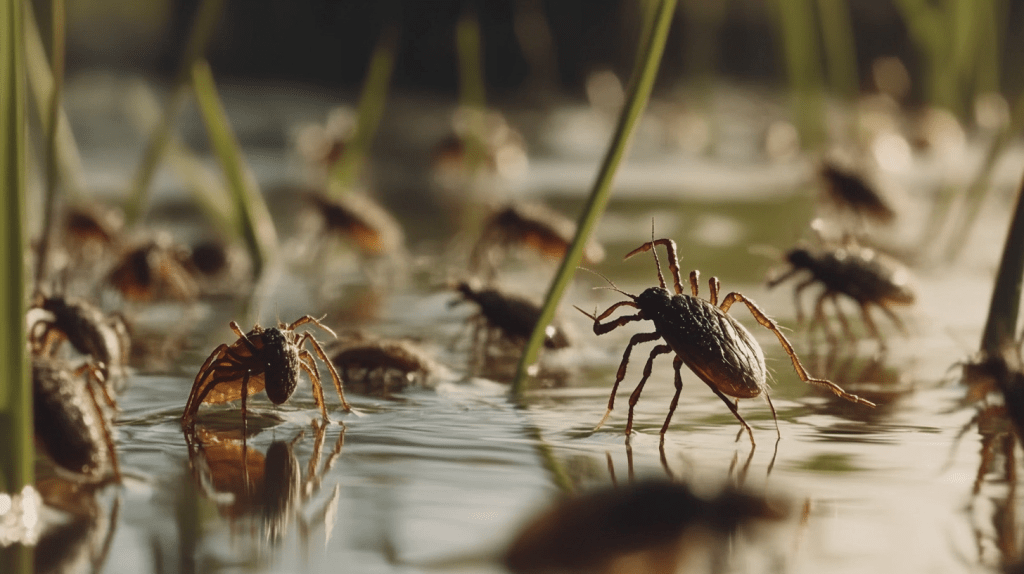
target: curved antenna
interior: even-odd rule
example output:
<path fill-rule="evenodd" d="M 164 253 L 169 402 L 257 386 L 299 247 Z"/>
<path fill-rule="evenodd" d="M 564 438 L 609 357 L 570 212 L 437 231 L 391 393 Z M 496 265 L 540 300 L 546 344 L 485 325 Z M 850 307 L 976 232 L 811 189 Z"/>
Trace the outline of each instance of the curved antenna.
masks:
<path fill-rule="evenodd" d="M 660 288 L 667 289 L 666 283 L 660 265 L 660 261 L 657 254 L 657 247 L 654 243 L 655 241 L 655 221 L 653 216 L 652 219 L 651 244 L 651 250 L 653 254 L 656 265 Z"/>
<path fill-rule="evenodd" d="M 598 286 L 593 289 L 606 289 L 614 291 L 631 298 L 635 300 L 636 296 L 619 289 L 611 280 L 599 272 L 578 265 L 577 269 L 578 269 L 592 273 L 600 277 L 609 283 L 610 287 Z"/>

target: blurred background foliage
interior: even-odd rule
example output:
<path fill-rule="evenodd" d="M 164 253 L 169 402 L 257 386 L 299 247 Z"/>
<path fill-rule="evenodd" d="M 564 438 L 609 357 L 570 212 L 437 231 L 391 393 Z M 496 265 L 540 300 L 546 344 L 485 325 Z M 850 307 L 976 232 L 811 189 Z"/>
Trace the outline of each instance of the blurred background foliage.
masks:
<path fill-rule="evenodd" d="M 1024 3 L 1007 0 L 860 0 L 849 2 L 838 0 L 734 0 L 712 3 L 687 0 L 680 4 L 663 62 L 659 83 L 706 79 L 709 74 L 771 86 L 788 84 L 782 27 L 775 14 L 796 7 L 812 13 L 820 24 L 813 34 L 826 35 L 844 24 L 833 17 L 848 10 L 860 90 L 871 90 L 871 65 L 879 56 L 898 56 L 915 81 L 907 103 L 927 101 L 944 105 L 961 114 L 970 106 L 960 104 L 973 88 L 1001 91 L 1012 100 L 1024 87 L 1024 76 L 1013 72 L 1024 65 Z M 305 0 L 230 0 L 207 58 L 223 77 L 319 84 L 328 87 L 359 89 L 384 26 L 397 21 L 402 32 L 392 85 L 398 90 L 420 90 L 453 94 L 459 89 L 457 51 L 451 39 L 467 0 Z M 628 78 L 642 22 L 637 3 L 631 0 L 480 0 L 471 2 L 480 19 L 488 96 L 499 99 L 541 86 L 582 94 L 588 73 L 606 67 Z M 199 0 L 85 0 L 68 5 L 68 74 L 87 67 L 151 73 L 170 78 L 176 71 Z M 962 93 L 958 97 L 928 78 L 953 75 Z M 819 38 L 821 69 L 829 69 L 829 38 Z M 34 2 L 45 24 L 49 2 Z M 997 58 L 994 67 L 980 62 L 979 56 L 988 53 Z M 954 69 L 966 57 L 962 72 Z"/>

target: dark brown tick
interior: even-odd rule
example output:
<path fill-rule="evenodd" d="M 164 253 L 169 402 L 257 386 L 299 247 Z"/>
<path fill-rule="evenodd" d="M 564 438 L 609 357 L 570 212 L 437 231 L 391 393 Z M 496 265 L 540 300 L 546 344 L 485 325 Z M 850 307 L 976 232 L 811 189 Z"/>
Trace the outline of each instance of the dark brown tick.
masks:
<path fill-rule="evenodd" d="M 114 401 L 104 389 L 101 372 L 89 362 L 73 370 L 65 361 L 33 355 L 32 366 L 34 429 L 36 439 L 62 474 L 75 480 L 93 483 L 102 482 L 112 477 L 119 482 L 120 476 L 111 430 L 113 413 L 117 409 Z M 105 404 L 101 404 L 98 395 L 102 395 Z"/>
<path fill-rule="evenodd" d="M 470 270 L 474 272 L 482 270 L 492 276 L 496 267 L 511 249 L 530 248 L 544 256 L 561 259 L 568 249 L 575 234 L 575 223 L 564 216 L 540 204 L 522 204 L 507 206 L 493 213 L 484 223 L 483 230 L 470 255 Z M 604 251 L 600 244 L 592 240 L 584 248 L 584 260 L 588 263 L 599 263 L 604 257 Z"/>
<path fill-rule="evenodd" d="M 869 307 L 873 305 L 879 307 L 901 331 L 905 331 L 903 324 L 890 307 L 894 305 L 907 305 L 915 302 L 915 294 L 911 287 L 911 274 L 902 264 L 872 249 L 855 245 L 813 251 L 803 248 L 792 249 L 786 256 L 791 268 L 779 276 L 768 281 L 768 286 L 772 287 L 802 271 L 809 272 L 809 276 L 795 287 L 794 296 L 798 321 L 804 320 L 799 296 L 803 290 L 814 283 L 824 285 L 824 290 L 817 299 L 811 328 L 818 326 L 822 327 L 830 339 L 834 339 L 824 313 L 824 301 L 829 298 L 833 303 L 836 314 L 847 337 L 852 337 L 848 322 L 838 303 L 838 296 L 843 295 L 854 300 L 860 308 L 865 327 L 873 338 L 881 340 L 881 335 L 869 312 Z"/>
<path fill-rule="evenodd" d="M 321 232 L 325 235 L 332 234 L 349 238 L 366 255 L 377 256 L 397 253 L 403 248 L 404 234 L 400 225 L 388 211 L 367 196 L 356 192 L 349 192 L 335 198 L 312 192 L 307 192 L 304 197 L 312 204 L 322 220 Z"/>
<path fill-rule="evenodd" d="M 399 379 L 398 389 L 418 379 L 422 384 L 431 374 L 444 369 L 426 351 L 411 341 L 396 339 L 380 339 L 366 338 L 357 335 L 348 340 L 343 341 L 336 347 L 330 350 L 331 359 L 347 385 L 358 384 L 359 392 L 386 396 L 392 379 Z M 363 373 L 361 378 L 353 378 L 352 371 Z"/>
<path fill-rule="evenodd" d="M 287 401 L 297 387 L 300 371 L 304 371 L 312 383 L 315 399 L 325 421 L 329 420 L 320 376 L 312 354 L 302 346 L 308 341 L 318 356 L 328 368 L 342 405 L 346 411 L 351 409 L 344 396 L 343 385 L 337 371 L 319 343 L 310 332 L 296 333 L 295 328 L 311 323 L 333 336 L 334 332 L 313 317 L 305 315 L 289 325 L 281 323 L 276 327 L 264 329 L 257 324 L 247 333 L 243 333 L 237 323 L 233 321 L 229 325 L 238 338 L 232 345 L 222 344 L 215 349 L 204 363 L 196 377 L 181 420 L 183 428 L 191 427 L 200 405 L 204 403 L 218 404 L 241 399 L 243 430 L 245 426 L 247 397 L 265 389 L 268 397 L 274 404 L 279 405 Z"/>
<path fill-rule="evenodd" d="M 634 321 L 649 320 L 655 324 L 655 332 L 634 334 L 623 354 L 605 415 L 596 427 L 600 428 L 611 414 L 618 385 L 624 378 L 631 351 L 636 344 L 662 340 L 651 352 L 638 385 L 630 396 L 628 417 L 625 433 L 628 437 L 632 430 L 634 407 L 652 371 L 653 360 L 660 354 L 674 353 L 675 393 L 660 434 L 665 435 L 682 391 L 681 367 L 684 363 L 720 397 L 743 426 L 754 445 L 752 430 L 738 412 L 738 398 L 756 398 L 763 393 L 771 408 L 778 432 L 777 418 L 767 392 L 766 371 L 762 350 L 749 331 L 727 313 L 734 303 L 743 302 L 757 322 L 774 333 L 791 359 L 797 374 L 802 381 L 825 388 L 846 400 L 874 407 L 874 403 L 849 393 L 830 381 L 809 377 L 791 345 L 775 323 L 752 301 L 737 292 L 729 293 L 718 306 L 720 282 L 715 276 L 709 280 L 710 296 L 708 301 L 698 298 L 698 271 L 692 271 L 689 278 L 692 296 L 683 293 L 675 242 L 669 239 L 658 239 L 645 243 L 625 256 L 626 260 L 641 252 L 654 251 L 660 286 L 649 288 L 638 296 L 619 291 L 632 300 L 615 303 L 600 315 L 592 315 L 576 307 L 594 321 L 594 334 L 601 335 Z M 666 248 L 674 281 L 675 295 L 668 293 L 655 248 L 659 244 Z M 621 316 L 606 323 L 600 323 L 622 305 L 638 309 L 637 314 Z M 736 404 L 727 397 L 734 397 Z"/>
<path fill-rule="evenodd" d="M 108 316 L 86 300 L 56 296 L 50 297 L 37 293 L 27 316 L 29 340 L 35 354 L 53 357 L 63 342 L 68 341 L 79 353 L 90 356 L 102 372 L 105 385 L 109 387 L 118 387 L 124 378 L 124 371 L 130 352 L 130 338 L 124 321 L 117 315 Z"/>
<path fill-rule="evenodd" d="M 828 196 L 837 207 L 847 209 L 863 217 L 872 219 L 882 223 L 889 223 L 895 219 L 896 213 L 881 196 L 874 187 L 855 172 L 848 171 L 832 163 L 827 162 L 822 165 L 820 173 L 825 183 L 825 190 Z"/>
<path fill-rule="evenodd" d="M 498 330 L 506 339 L 513 341 L 525 340 L 531 335 L 536 324 L 540 317 L 541 308 L 527 299 L 492 288 L 478 288 L 465 280 L 454 286 L 466 299 L 476 304 L 480 309 L 480 315 L 488 327 Z M 545 348 L 560 349 L 570 346 L 568 338 L 562 329 L 554 325 L 549 325 L 546 330 Z"/>
<path fill-rule="evenodd" d="M 108 282 L 119 291 L 127 300 L 145 302 L 160 300 L 194 301 L 199 296 L 199 288 L 193 275 L 186 266 L 187 249 L 173 243 L 169 237 L 162 235 L 127 250 L 108 276 Z"/>

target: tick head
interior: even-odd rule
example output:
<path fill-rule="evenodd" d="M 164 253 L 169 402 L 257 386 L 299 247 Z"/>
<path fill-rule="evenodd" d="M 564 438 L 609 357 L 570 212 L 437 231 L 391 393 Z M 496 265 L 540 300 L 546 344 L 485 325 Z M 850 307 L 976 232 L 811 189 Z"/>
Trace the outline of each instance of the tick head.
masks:
<path fill-rule="evenodd" d="M 788 262 L 795 267 L 800 268 L 810 268 L 813 264 L 813 257 L 807 249 L 801 248 L 796 248 L 789 251 L 786 255 Z"/>
<path fill-rule="evenodd" d="M 642 292 L 635 300 L 642 313 L 646 311 L 645 315 L 650 316 L 650 311 L 663 308 L 671 302 L 671 295 L 666 289 L 659 287 L 651 287 Z"/>

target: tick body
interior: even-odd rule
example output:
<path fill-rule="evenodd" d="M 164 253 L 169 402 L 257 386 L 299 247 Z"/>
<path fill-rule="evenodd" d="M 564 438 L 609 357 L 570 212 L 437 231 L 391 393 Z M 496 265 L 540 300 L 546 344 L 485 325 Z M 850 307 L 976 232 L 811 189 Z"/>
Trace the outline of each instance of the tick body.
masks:
<path fill-rule="evenodd" d="M 97 307 L 82 299 L 58 297 L 47 297 L 38 293 L 27 315 L 29 339 L 35 354 L 53 357 L 64 340 L 68 342 L 80 353 L 88 356 L 96 362 L 106 387 L 118 387 L 123 382 L 131 344 L 127 329 L 119 315 L 107 316 Z"/>
<path fill-rule="evenodd" d="M 195 380 L 182 417 L 182 427 L 191 426 L 201 403 L 217 404 L 242 399 L 243 428 L 245 424 L 247 397 L 264 390 L 271 401 L 278 405 L 287 401 L 297 387 L 300 372 L 304 371 L 311 381 L 316 402 L 325 420 L 329 420 L 320 376 L 312 353 L 303 347 L 307 342 L 327 367 L 334 383 L 341 403 L 346 410 L 351 410 L 344 396 L 343 384 L 335 368 L 317 340 L 308 332 L 300 334 L 295 332 L 296 327 L 311 323 L 334 336 L 333 332 L 316 319 L 307 315 L 291 323 L 265 329 L 257 325 L 247 333 L 243 333 L 237 323 L 231 321 L 230 326 L 238 338 L 232 345 L 223 344 L 217 347 L 202 366 Z"/>
<path fill-rule="evenodd" d="M 425 350 L 409 341 L 390 339 L 357 339 L 343 342 L 337 348 L 330 351 L 331 358 L 346 384 L 357 383 L 364 393 L 387 396 L 390 382 L 395 379 L 399 380 L 398 388 L 418 380 L 422 383 L 431 375 L 443 369 Z M 354 378 L 353 373 L 362 373 L 361 378 Z"/>
<path fill-rule="evenodd" d="M 350 192 L 336 198 L 330 198 L 319 193 L 309 192 L 305 196 L 322 220 L 321 232 L 325 235 L 331 234 L 349 238 L 365 255 L 374 256 L 388 255 L 400 252 L 404 244 L 404 234 L 401 226 L 389 212 L 367 196 L 356 192 Z"/>
<path fill-rule="evenodd" d="M 157 300 L 171 300 L 191 302 L 199 297 L 199 287 L 187 263 L 189 255 L 187 249 L 173 243 L 168 236 L 160 235 L 153 239 L 129 249 L 108 275 L 108 282 L 122 294 L 124 298 L 131 301 L 146 302 Z"/>
<path fill-rule="evenodd" d="M 833 163 L 825 163 L 821 168 L 820 173 L 825 183 L 825 190 L 828 196 L 837 207 L 848 210 L 864 218 L 869 218 L 881 223 L 890 223 L 895 219 L 896 213 L 882 197 L 874 187 L 858 174 L 844 169 Z"/>
<path fill-rule="evenodd" d="M 487 220 L 470 256 L 470 270 L 474 272 L 483 271 L 488 276 L 493 276 L 496 268 L 509 251 L 529 248 L 544 256 L 559 259 L 564 256 L 575 234 L 575 223 L 564 216 L 540 204 L 521 204 L 507 206 L 493 213 Z M 584 260 L 588 263 L 597 263 L 604 259 L 604 251 L 600 244 L 590 240 L 584 250 Z"/>
<path fill-rule="evenodd" d="M 101 375 L 96 367 L 88 363 L 75 370 L 63 361 L 34 355 L 32 362 L 33 402 L 34 427 L 37 443 L 41 445 L 62 475 L 75 480 L 93 483 L 100 482 L 112 477 L 116 480 L 120 478 L 112 435 L 113 415 L 116 405 L 103 388 Z"/>
<path fill-rule="evenodd" d="M 626 259 L 661 245 L 668 251 L 670 268 L 674 282 L 675 295 L 670 295 L 655 254 L 660 286 L 647 289 L 638 296 L 625 293 L 631 300 L 617 302 L 599 315 L 584 313 L 593 320 L 595 334 L 601 335 L 631 322 L 649 320 L 654 323 L 655 332 L 634 334 L 624 352 L 609 400 L 608 409 L 597 427 L 602 426 L 612 412 L 619 383 L 624 379 L 633 346 L 646 342 L 662 341 L 652 349 L 643 371 L 643 377 L 629 398 L 629 411 L 625 433 L 628 437 L 632 429 L 634 409 L 644 386 L 652 372 L 654 359 L 661 354 L 674 354 L 675 393 L 660 434 L 664 435 L 668 428 L 682 389 L 681 367 L 685 364 L 720 397 L 748 433 L 750 440 L 754 444 L 752 430 L 739 413 L 736 405 L 741 398 L 755 398 L 764 394 L 775 419 L 775 411 L 767 392 L 767 375 L 762 351 L 752 335 L 727 312 L 735 302 L 742 302 L 760 324 L 774 333 L 789 356 L 799 377 L 805 382 L 826 388 L 844 399 L 874 407 L 872 402 L 848 393 L 830 381 L 809 377 L 789 342 L 776 325 L 755 303 L 739 293 L 729 293 L 718 305 L 719 281 L 713 276 L 709 282 L 710 294 L 708 301 L 698 298 L 698 271 L 691 272 L 689 279 L 692 295 L 683 294 L 675 242 L 668 239 L 657 239 L 642 245 L 627 255 Z M 623 315 L 603 323 L 614 311 L 623 306 L 638 309 L 634 315 Z"/>
<path fill-rule="evenodd" d="M 526 340 L 531 334 L 540 317 L 541 307 L 522 297 L 492 288 L 477 288 L 468 282 L 464 281 L 456 285 L 456 289 L 468 300 L 476 304 L 480 310 L 480 315 L 487 328 L 499 331 L 507 340 L 516 341 Z M 546 329 L 545 348 L 558 349 L 568 347 L 570 343 L 564 331 L 559 326 L 551 325 Z"/>
<path fill-rule="evenodd" d="M 855 301 L 860 309 L 865 327 L 872 337 L 881 340 L 881 335 L 868 309 L 872 306 L 880 308 L 901 331 L 905 331 L 903 324 L 890 307 L 897 305 L 910 305 L 917 299 L 911 285 L 910 272 L 900 263 L 869 248 L 851 245 L 814 251 L 798 247 L 788 252 L 786 256 L 791 268 L 767 283 L 772 287 L 804 271 L 808 276 L 794 288 L 794 298 L 798 321 L 803 321 L 800 293 L 815 282 L 825 288 L 816 300 L 812 328 L 819 326 L 824 329 L 830 338 L 834 338 L 829 329 L 824 310 L 825 300 L 831 300 L 846 337 L 853 338 L 846 318 L 838 304 L 838 297 L 842 295 Z"/>

